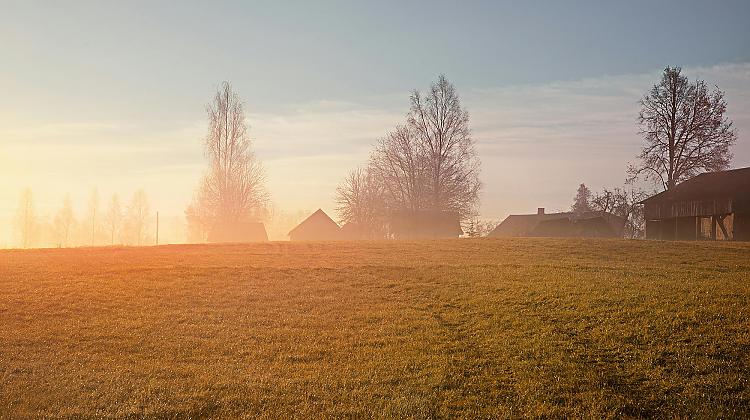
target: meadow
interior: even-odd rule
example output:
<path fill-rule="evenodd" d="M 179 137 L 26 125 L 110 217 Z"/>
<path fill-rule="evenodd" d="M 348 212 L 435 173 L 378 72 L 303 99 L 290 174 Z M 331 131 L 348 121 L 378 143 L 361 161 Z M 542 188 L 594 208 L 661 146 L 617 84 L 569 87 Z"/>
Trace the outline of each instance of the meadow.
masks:
<path fill-rule="evenodd" d="M 270 417 L 545 417 L 750 417 L 750 244 L 518 238 L 410 242 L 306 243 L 275 242 L 249 245 L 190 245 L 137 248 L 97 248 L 0 251 L 0 417 Z"/>

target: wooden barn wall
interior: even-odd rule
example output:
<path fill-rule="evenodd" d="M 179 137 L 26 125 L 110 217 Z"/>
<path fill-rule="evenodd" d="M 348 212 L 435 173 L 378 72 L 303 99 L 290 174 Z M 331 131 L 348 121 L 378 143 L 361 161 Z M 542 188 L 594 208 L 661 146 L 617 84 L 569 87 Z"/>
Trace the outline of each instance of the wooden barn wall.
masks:
<path fill-rule="evenodd" d="M 654 220 L 678 217 L 690 217 L 728 214 L 733 212 L 732 198 L 725 198 L 723 199 L 703 200 L 681 201 L 666 201 L 650 203 L 646 203 L 644 207 L 645 215 L 647 219 Z"/>

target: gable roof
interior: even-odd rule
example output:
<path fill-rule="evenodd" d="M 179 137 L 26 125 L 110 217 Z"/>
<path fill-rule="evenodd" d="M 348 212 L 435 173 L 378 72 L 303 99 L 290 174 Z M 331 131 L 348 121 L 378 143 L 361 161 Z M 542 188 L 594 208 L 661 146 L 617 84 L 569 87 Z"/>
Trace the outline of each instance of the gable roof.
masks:
<path fill-rule="evenodd" d="M 678 201 L 685 200 L 694 200 L 720 197 L 733 196 L 739 194 L 750 194 L 750 167 L 730 170 L 702 173 L 681 183 L 670 189 L 643 200 L 642 203 L 666 200 Z"/>
<path fill-rule="evenodd" d="M 334 232 L 338 232 L 341 228 L 321 209 L 319 209 L 309 216 L 288 233 L 288 237 L 299 235 L 328 237 Z"/>

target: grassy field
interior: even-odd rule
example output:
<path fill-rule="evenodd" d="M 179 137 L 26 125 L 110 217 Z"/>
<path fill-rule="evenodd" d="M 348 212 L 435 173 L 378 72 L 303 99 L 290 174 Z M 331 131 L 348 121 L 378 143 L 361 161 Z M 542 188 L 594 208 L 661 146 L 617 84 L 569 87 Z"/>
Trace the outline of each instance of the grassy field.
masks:
<path fill-rule="evenodd" d="M 676 243 L 604 240 L 511 239 L 454 241 L 170 246 L 142 248 L 0 251 L 0 417 L 143 417 L 308 417 L 331 416 L 474 417 L 563 416 L 609 417 L 630 416 L 750 417 L 750 243 Z"/>

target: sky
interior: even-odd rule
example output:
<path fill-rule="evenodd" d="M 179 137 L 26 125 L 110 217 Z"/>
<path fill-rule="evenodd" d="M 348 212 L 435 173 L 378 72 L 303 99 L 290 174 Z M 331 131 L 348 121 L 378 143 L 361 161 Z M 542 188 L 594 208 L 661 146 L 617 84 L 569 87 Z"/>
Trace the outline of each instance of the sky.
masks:
<path fill-rule="evenodd" d="M 468 112 L 482 165 L 482 217 L 502 220 L 507 214 L 534 212 L 538 206 L 560 211 L 569 207 L 579 182 L 596 189 L 623 185 L 625 170 L 643 145 L 636 123 L 639 99 L 658 79 L 664 66 L 682 66 L 687 77 L 703 79 L 727 92 L 728 114 L 739 132 L 733 167 L 750 166 L 750 1 L 685 1 L 383 2 L 220 2 L 0 1 L 0 246 L 12 243 L 12 222 L 23 187 L 31 187 L 39 214 L 52 215 L 68 193 L 81 212 L 93 187 L 105 198 L 116 192 L 125 200 L 140 187 L 147 191 L 153 208 L 168 216 L 181 217 L 206 166 L 201 144 L 206 133 L 206 106 L 221 81 L 230 81 L 244 102 L 254 147 L 264 165 L 274 207 L 289 212 L 322 208 L 334 215 L 334 189 L 350 169 L 365 163 L 373 143 L 405 118 L 412 89 L 424 90 L 442 73 L 456 86 Z"/>

